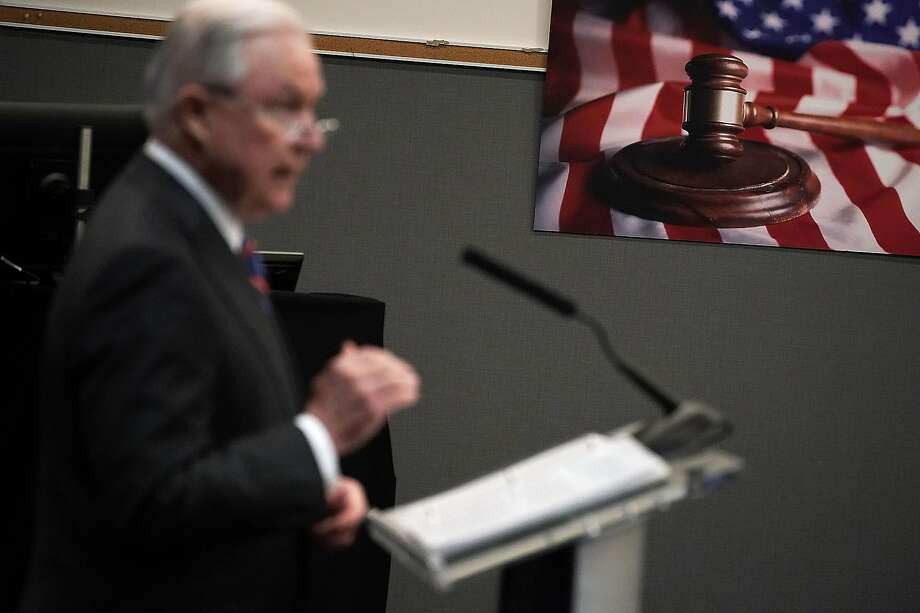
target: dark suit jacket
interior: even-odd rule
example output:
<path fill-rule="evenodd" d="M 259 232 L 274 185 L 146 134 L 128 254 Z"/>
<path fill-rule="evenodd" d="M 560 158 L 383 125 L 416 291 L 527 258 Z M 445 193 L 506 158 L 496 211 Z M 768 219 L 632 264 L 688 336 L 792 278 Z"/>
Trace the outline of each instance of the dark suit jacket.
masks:
<path fill-rule="evenodd" d="M 22 611 L 191 611 L 205 613 L 301 610 L 307 557 L 307 526 L 326 512 L 322 482 L 309 446 L 292 419 L 302 407 L 280 331 L 247 279 L 243 267 L 198 203 L 156 164 L 142 155 L 132 161 L 98 206 L 56 296 L 47 331 L 35 552 Z"/>

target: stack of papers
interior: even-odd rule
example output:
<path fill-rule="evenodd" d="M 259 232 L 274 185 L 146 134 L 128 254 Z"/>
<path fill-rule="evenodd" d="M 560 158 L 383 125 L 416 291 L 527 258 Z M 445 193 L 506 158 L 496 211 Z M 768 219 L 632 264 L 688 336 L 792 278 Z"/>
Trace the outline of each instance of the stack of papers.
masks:
<path fill-rule="evenodd" d="M 407 555 L 424 566 L 443 566 L 534 533 L 664 482 L 672 470 L 667 463 L 626 434 L 608 436 L 592 433 L 550 449 L 520 462 L 445 492 L 382 512 L 371 514 L 371 530 L 383 544 L 404 559 Z"/>

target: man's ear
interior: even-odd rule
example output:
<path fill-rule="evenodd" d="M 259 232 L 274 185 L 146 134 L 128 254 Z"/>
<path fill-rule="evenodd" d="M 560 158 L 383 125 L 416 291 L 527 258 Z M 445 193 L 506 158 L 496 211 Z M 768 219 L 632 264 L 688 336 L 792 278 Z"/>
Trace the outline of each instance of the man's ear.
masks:
<path fill-rule="evenodd" d="M 205 87 L 195 83 L 182 86 L 176 94 L 174 109 L 176 126 L 183 136 L 197 148 L 204 147 L 211 139 L 211 126 L 208 117 L 208 112 L 212 95 Z"/>

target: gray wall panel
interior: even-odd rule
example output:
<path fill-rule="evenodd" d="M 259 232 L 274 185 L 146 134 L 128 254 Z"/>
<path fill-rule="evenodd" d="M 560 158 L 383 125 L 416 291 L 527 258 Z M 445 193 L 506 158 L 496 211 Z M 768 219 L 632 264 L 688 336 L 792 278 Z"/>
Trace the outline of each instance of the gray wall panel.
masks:
<path fill-rule="evenodd" d="M 607 430 L 655 410 L 607 366 L 589 333 L 458 265 L 459 250 L 474 244 L 573 296 L 607 325 L 619 348 L 679 396 L 703 398 L 734 416 L 738 431 L 726 447 L 746 457 L 750 467 L 737 483 L 712 498 L 678 506 L 651 523 L 645 596 L 649 612 L 904 611 L 916 608 L 920 562 L 920 499 L 917 489 L 920 376 L 920 327 L 915 323 L 920 294 L 920 261 L 905 258 L 543 234 L 530 231 L 542 77 L 523 73 L 332 58 L 325 60 L 330 92 L 322 110 L 344 124 L 304 180 L 296 210 L 254 230 L 264 248 L 304 250 L 308 255 L 299 289 L 367 294 L 387 301 L 387 344 L 416 364 L 424 379 L 423 403 L 391 422 L 400 501 L 435 492 L 587 430 Z M 153 43 L 1 30 L 0 42 L 2 97 L 11 100 L 136 102 L 139 73 Z M 437 595 L 397 566 L 391 582 L 390 612 L 494 611 L 497 584 L 495 572 L 461 584 L 447 596 Z"/>

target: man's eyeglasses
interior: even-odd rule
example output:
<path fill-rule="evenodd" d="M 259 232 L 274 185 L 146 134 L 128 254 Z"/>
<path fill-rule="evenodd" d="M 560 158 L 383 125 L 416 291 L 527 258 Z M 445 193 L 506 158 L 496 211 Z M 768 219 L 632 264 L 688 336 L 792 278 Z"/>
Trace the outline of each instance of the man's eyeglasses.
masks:
<path fill-rule="evenodd" d="M 262 117 L 280 128 L 284 134 L 286 140 L 290 142 L 298 142 L 305 138 L 326 140 L 333 133 L 339 129 L 341 124 L 338 119 L 330 118 L 317 119 L 313 114 L 312 110 L 301 108 L 292 108 L 281 105 L 265 105 L 254 101 L 230 88 L 224 86 L 210 85 L 207 89 L 229 102 L 244 106 L 250 110 L 256 115 Z"/>

